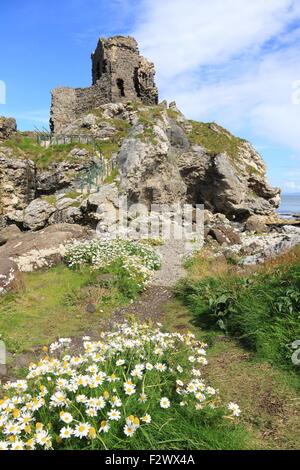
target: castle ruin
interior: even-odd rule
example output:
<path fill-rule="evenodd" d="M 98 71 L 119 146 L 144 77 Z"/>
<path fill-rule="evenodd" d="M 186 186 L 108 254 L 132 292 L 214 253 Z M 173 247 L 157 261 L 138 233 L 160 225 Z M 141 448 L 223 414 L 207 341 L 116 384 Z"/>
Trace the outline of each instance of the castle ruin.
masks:
<path fill-rule="evenodd" d="M 83 113 L 107 103 L 130 102 L 141 102 L 147 105 L 158 105 L 158 91 L 154 81 L 155 69 L 153 64 L 139 54 L 138 45 L 135 39 L 131 37 L 117 36 L 107 39 L 100 38 L 96 49 L 92 54 L 92 75 L 93 83 L 91 87 L 85 88 L 78 88 L 62 87 L 52 90 L 52 99 L 50 125 L 51 133 L 59 133 L 71 122 Z"/>

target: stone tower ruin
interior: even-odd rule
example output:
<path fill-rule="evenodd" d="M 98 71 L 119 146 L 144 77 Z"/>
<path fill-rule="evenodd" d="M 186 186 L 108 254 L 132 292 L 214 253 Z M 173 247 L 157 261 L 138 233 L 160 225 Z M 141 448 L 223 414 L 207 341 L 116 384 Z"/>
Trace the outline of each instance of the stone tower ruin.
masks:
<path fill-rule="evenodd" d="M 52 90 L 52 99 L 50 125 L 51 132 L 56 133 L 62 132 L 63 128 L 83 113 L 106 103 L 131 102 L 141 102 L 147 105 L 158 105 L 158 91 L 154 81 L 155 69 L 153 64 L 139 54 L 138 46 L 136 40 L 131 37 L 116 36 L 108 39 L 100 38 L 96 49 L 92 54 L 92 86 L 87 88 L 78 88 L 62 87 Z"/>

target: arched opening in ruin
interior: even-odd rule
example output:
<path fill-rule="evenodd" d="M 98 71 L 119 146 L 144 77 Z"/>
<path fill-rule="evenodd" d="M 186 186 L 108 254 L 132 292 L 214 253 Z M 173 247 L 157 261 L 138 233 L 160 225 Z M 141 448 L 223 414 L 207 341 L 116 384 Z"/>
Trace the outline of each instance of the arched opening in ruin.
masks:
<path fill-rule="evenodd" d="M 121 97 L 125 97 L 125 91 L 124 84 L 124 80 L 119 78 L 118 80 L 117 78 L 117 86 L 119 90 L 119 96 Z"/>

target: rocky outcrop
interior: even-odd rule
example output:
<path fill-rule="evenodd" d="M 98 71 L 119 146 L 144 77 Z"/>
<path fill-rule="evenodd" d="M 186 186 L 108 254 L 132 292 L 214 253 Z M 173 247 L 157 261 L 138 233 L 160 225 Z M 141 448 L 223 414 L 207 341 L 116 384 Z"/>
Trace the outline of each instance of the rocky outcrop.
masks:
<path fill-rule="evenodd" d="M 155 203 L 186 202 L 193 204 L 202 204 L 211 211 L 225 214 L 231 220 L 245 220 L 252 214 L 273 215 L 280 202 L 280 189 L 269 187 L 266 177 L 266 169 L 262 158 L 249 143 L 233 136 L 227 131 L 216 125 L 190 122 L 175 108 L 167 110 L 161 106 L 155 109 L 151 108 L 141 111 L 142 117 L 132 127 L 127 138 L 123 141 L 119 154 L 119 161 L 121 177 L 121 185 L 135 202 Z"/>
<path fill-rule="evenodd" d="M 24 284 L 22 276 L 16 263 L 9 259 L 0 257 L 0 295 L 12 291 L 16 291 L 20 290 L 24 288 Z"/>
<path fill-rule="evenodd" d="M 232 222 L 244 222 L 252 216 L 274 218 L 280 201 L 280 190 L 269 186 L 266 177 L 266 167 L 261 157 L 248 142 L 233 136 L 226 130 L 214 123 L 199 123 L 187 120 L 174 103 L 168 107 L 165 102 L 158 106 L 146 106 L 140 103 L 121 103 L 105 104 L 68 124 L 62 131 L 67 135 L 82 134 L 86 131 L 98 141 L 93 151 L 89 146 L 79 146 L 71 150 L 57 162 L 51 162 L 47 168 L 39 167 L 30 160 L 14 158 L 11 149 L 0 146 L 0 163 L 4 169 L 0 177 L 4 181 L 5 193 L 8 197 L 4 198 L 3 217 L 9 223 L 16 223 L 26 229 L 37 230 L 49 224 L 61 222 L 95 224 L 97 219 L 87 202 L 90 193 L 102 187 L 104 179 L 92 189 L 89 182 L 86 188 L 77 188 L 82 195 L 71 202 L 68 191 L 76 189 L 77 179 L 82 179 L 94 169 L 97 173 L 103 161 L 115 163 L 110 166 L 112 173 L 107 173 L 108 181 L 117 183 L 119 192 L 128 196 L 129 203 L 142 203 L 149 207 L 153 204 L 202 204 L 214 216 L 219 213 Z M 18 187 L 14 187 L 16 174 Z M 8 172 L 9 167 L 13 168 L 13 172 Z"/>
<path fill-rule="evenodd" d="M 93 182 L 93 178 L 97 177 L 97 170 L 101 165 L 100 153 L 88 147 L 79 146 L 65 152 L 64 161 L 50 162 L 47 168 L 40 166 L 38 161 L 33 161 L 27 158 L 26 153 L 20 148 L 13 149 L 8 147 L 3 143 L 0 147 L 0 228 L 8 224 L 13 224 L 17 223 L 20 228 L 36 230 L 45 226 L 49 217 L 54 213 L 61 211 L 74 204 L 79 205 L 86 191 L 90 189 Z M 74 195 L 72 200 L 61 202 L 65 194 L 77 192 L 82 196 L 79 203 Z M 70 221 L 69 214 L 65 217 L 56 214 L 55 218 L 51 223 L 55 222 Z M 51 202 L 55 206 L 54 210 L 42 199 L 49 195 Z M 46 211 L 40 209 L 47 206 Z"/>
<path fill-rule="evenodd" d="M 66 251 L 66 245 L 71 242 L 78 240 L 83 240 L 89 238 L 89 232 L 85 228 L 78 225 L 62 224 L 58 224 L 37 232 L 30 232 L 24 233 L 19 237 L 7 242 L 4 246 L 0 247 L 0 258 L 4 257 L 15 262 L 19 270 L 25 272 L 32 271 L 38 269 L 47 268 L 61 263 Z"/>
<path fill-rule="evenodd" d="M 18 158 L 14 153 L 12 149 L 4 147 L 0 147 L 0 218 L 5 215 L 7 219 L 16 222 L 21 222 L 22 220 L 23 211 L 27 206 L 35 197 L 35 168 L 34 164 L 31 160 Z"/>
<path fill-rule="evenodd" d="M 16 120 L 12 118 L 8 118 L 1 116 L 0 117 L 0 141 L 4 140 L 9 138 L 17 132 L 17 127 Z"/>

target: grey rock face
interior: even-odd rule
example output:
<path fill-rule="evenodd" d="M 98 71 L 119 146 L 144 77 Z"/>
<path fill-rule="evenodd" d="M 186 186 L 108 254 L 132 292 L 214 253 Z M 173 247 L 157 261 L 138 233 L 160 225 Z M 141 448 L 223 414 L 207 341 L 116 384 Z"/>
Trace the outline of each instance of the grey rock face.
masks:
<path fill-rule="evenodd" d="M 35 198 L 35 170 L 34 163 L 29 160 L 16 158 L 11 149 L 4 147 L 0 149 L 0 215 L 7 215 L 7 218 L 18 222 L 22 216 L 23 209 Z"/>
<path fill-rule="evenodd" d="M 82 183 L 88 172 L 96 171 L 96 192 L 104 183 L 98 177 L 98 165 L 102 158 L 112 162 L 118 173 L 114 178 L 120 192 L 128 196 L 129 203 L 144 203 L 148 208 L 152 204 L 202 204 L 215 220 L 218 213 L 232 222 L 244 223 L 250 216 L 276 217 L 276 209 L 280 201 L 280 190 L 269 186 L 266 177 L 266 168 L 261 157 L 248 142 L 236 138 L 216 124 L 195 123 L 187 120 L 175 105 L 170 109 L 165 106 L 147 106 L 129 103 L 111 103 L 102 105 L 94 112 L 82 116 L 69 123 L 63 132 L 80 134 L 89 126 L 88 132 L 96 138 L 103 137 L 99 150 L 76 147 L 66 156 L 66 160 L 52 164 L 46 169 L 37 168 L 31 161 L 14 157 L 12 150 L 2 146 L 0 152 L 0 180 L 4 189 L 0 197 L 2 205 L 2 219 L 9 223 L 23 224 L 24 228 L 36 230 L 50 224 L 63 222 L 92 224 L 93 228 L 100 221 L 96 206 L 91 202 L 94 196 L 90 196 L 83 202 L 85 192 L 91 193 L 87 177 L 85 188 L 77 186 L 79 176 Z M 51 204 L 39 203 L 37 197 L 51 196 Z M 77 192 L 77 188 L 83 194 L 72 201 L 67 192 Z M 212 220 L 211 227 L 228 222 Z M 102 147 L 111 149 L 109 154 L 102 153 Z M 108 216 L 109 208 L 103 212 Z"/>
<path fill-rule="evenodd" d="M 266 259 L 275 257 L 288 251 L 300 243 L 300 228 L 292 227 L 294 228 L 288 227 L 287 231 L 283 230 L 283 233 L 273 233 L 265 236 L 257 237 L 251 237 L 243 238 L 243 250 L 246 251 L 249 246 L 249 255 L 245 256 L 240 263 L 242 266 L 263 263 Z"/>
<path fill-rule="evenodd" d="M 93 85 L 88 88 L 75 88 L 63 87 L 53 90 L 50 125 L 52 132 L 59 133 L 71 122 L 77 117 L 91 109 L 107 103 L 132 102 L 141 102 L 147 105 L 156 105 L 158 101 L 158 93 L 154 80 L 155 72 L 154 65 L 139 55 L 138 46 L 134 38 L 119 36 L 108 39 L 100 39 L 96 49 L 92 55 L 92 67 Z"/>
<path fill-rule="evenodd" d="M 30 203 L 24 212 L 24 227 L 31 230 L 37 230 L 44 227 L 48 218 L 56 211 L 55 206 L 44 200 L 36 199 Z"/>
<path fill-rule="evenodd" d="M 8 242 L 2 247 L 0 247 L 0 258 L 4 257 L 15 262 L 21 272 L 27 272 L 39 269 L 51 267 L 61 263 L 66 251 L 66 246 L 70 243 L 76 240 L 83 240 L 89 237 L 87 230 L 84 228 L 75 224 L 71 225 L 67 224 L 57 224 L 37 232 L 24 232 L 20 238 Z"/>
<path fill-rule="evenodd" d="M 280 190 L 269 186 L 266 179 L 264 162 L 261 157 L 248 142 L 240 141 L 236 149 L 235 160 L 226 152 L 213 154 L 210 150 L 201 145 L 192 144 L 190 124 L 174 106 L 171 116 L 165 108 L 160 108 L 160 115 L 148 111 L 148 116 L 145 123 L 140 120 L 134 123 L 130 133 L 124 140 L 119 155 L 119 161 L 122 185 L 134 202 L 159 203 L 168 203 L 187 202 L 191 204 L 203 204 L 208 211 L 223 213 L 230 219 L 243 221 L 253 214 L 274 216 L 280 201 Z M 227 141 L 235 137 L 215 126 L 211 130 L 217 134 L 226 134 Z M 150 128 L 148 120 L 153 120 Z M 218 135 L 214 138 L 218 141 Z"/>

